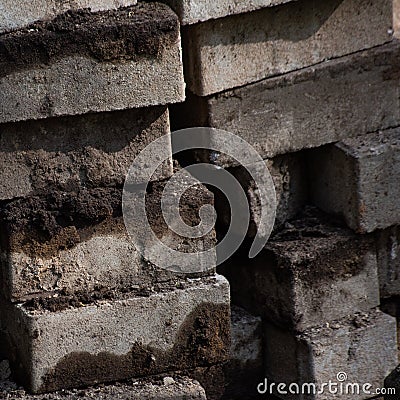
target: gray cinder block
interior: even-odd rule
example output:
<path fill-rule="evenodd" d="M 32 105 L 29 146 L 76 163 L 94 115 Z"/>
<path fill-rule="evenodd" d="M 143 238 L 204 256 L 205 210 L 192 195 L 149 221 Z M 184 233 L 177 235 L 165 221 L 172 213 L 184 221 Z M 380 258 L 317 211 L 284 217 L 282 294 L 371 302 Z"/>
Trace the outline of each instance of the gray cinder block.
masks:
<path fill-rule="evenodd" d="M 171 108 L 173 129 L 194 126 L 207 126 L 228 131 L 238 135 L 252 145 L 264 159 L 307 148 L 311 148 L 366 133 L 399 125 L 400 121 L 398 61 L 400 57 L 400 46 L 397 40 L 392 43 L 297 71 L 208 97 L 189 96 L 184 104 Z M 233 166 L 233 161 L 221 156 L 216 161 L 208 154 L 204 154 L 202 160 L 206 162 L 212 161 L 222 166 Z"/>
<path fill-rule="evenodd" d="M 15 374 L 29 391 L 36 393 L 91 385 L 97 383 L 155 374 L 181 369 L 212 365 L 226 360 L 229 354 L 230 338 L 230 303 L 228 282 L 222 276 L 216 276 L 186 283 L 185 288 L 168 290 L 147 296 L 133 297 L 129 292 L 92 300 L 84 297 L 59 297 L 20 304 L 2 303 L 0 312 L 7 326 L 7 339 L 9 343 L 9 359 Z"/>
<path fill-rule="evenodd" d="M 122 214 L 122 190 L 109 188 L 105 189 L 100 188 L 69 193 L 53 191 L 44 196 L 35 196 L 14 201 L 5 205 L 1 210 L 1 288 L 4 296 L 13 301 L 19 301 L 40 296 L 49 296 L 59 293 L 100 292 L 118 289 L 128 289 L 146 293 L 156 286 L 174 286 L 182 280 L 182 274 L 174 274 L 168 270 L 168 262 L 173 264 L 173 260 L 165 260 L 165 264 L 159 267 L 144 259 L 136 248 L 137 244 L 127 233 Z M 196 273 L 187 275 L 191 277 L 209 275 L 215 270 L 216 260 L 215 250 L 204 256 L 201 251 L 215 248 L 215 231 L 211 230 L 208 234 L 198 239 L 181 237 L 168 227 L 162 217 L 160 201 L 166 182 L 158 182 L 151 185 L 148 192 L 147 213 L 148 223 L 156 233 L 158 238 L 170 248 L 186 253 L 198 253 Z M 196 186 L 187 191 L 180 204 L 182 217 L 190 221 L 199 222 L 198 209 L 204 205 L 213 203 L 213 195 L 202 186 Z"/>
<path fill-rule="evenodd" d="M 266 326 L 266 374 L 270 382 L 286 384 L 286 392 L 290 383 L 295 383 L 300 386 L 309 383 L 317 385 L 318 390 L 330 381 L 336 384 L 336 393 L 329 391 L 329 386 L 325 387 L 323 393 L 311 394 L 305 389 L 304 394 L 292 395 L 281 395 L 282 398 L 316 400 L 331 400 L 337 398 L 348 400 L 355 399 L 363 399 L 373 397 L 375 389 L 384 387 L 384 379 L 398 363 L 395 319 L 377 310 L 373 310 L 369 313 L 355 315 L 307 330 L 297 334 L 281 330 L 271 325 Z M 346 389 L 346 384 L 359 384 L 359 393 L 351 391 L 357 387 Z M 343 383 L 343 393 L 340 392 L 340 383 Z M 369 390 L 370 394 L 365 393 L 363 389 Z M 370 384 L 368 388 L 362 388 L 366 384 Z"/>
<path fill-rule="evenodd" d="M 170 8 L 160 3 L 141 3 L 135 6 L 114 11 L 100 11 L 93 14 L 86 10 L 68 13 L 48 22 L 39 22 L 25 29 L 0 35 L 0 102 L 2 106 L 0 113 L 0 123 L 103 111 L 108 111 L 173 103 L 184 100 L 184 85 L 180 42 L 179 21 Z"/>
<path fill-rule="evenodd" d="M 110 187 L 122 187 L 129 169 L 136 156 L 150 143 L 169 133 L 169 119 L 166 105 L 148 108 L 102 113 L 88 114 L 83 116 L 63 117 L 16 123 L 0 124 L 0 169 L 2 173 L 0 184 L 0 199 L 5 200 L 32 195 L 41 191 L 57 190 L 72 191 L 81 188 Z M 158 168 L 152 179 L 159 180 L 172 176 L 172 156 Z M 166 148 L 171 155 L 170 140 L 165 136 L 163 147 L 163 154 Z M 147 182 L 147 177 L 143 177 L 143 182 Z"/>
<path fill-rule="evenodd" d="M 400 193 L 399 177 L 400 159 L 400 128 L 383 131 L 341 141 L 337 144 L 318 149 L 312 152 L 309 158 L 310 166 L 311 197 L 316 205 L 328 212 L 339 214 L 343 216 L 350 227 L 356 231 L 362 233 L 371 232 L 377 229 L 383 229 L 400 223 L 400 205 L 399 201 Z"/>
<path fill-rule="evenodd" d="M 392 0 L 378 0 L 367 2 L 360 0 L 328 0 L 323 2 L 316 0 L 301 0 L 252 12 L 209 21 L 185 27 L 183 34 L 185 76 L 188 87 L 192 92 L 200 96 L 206 96 L 298 69 L 385 43 L 391 39 L 393 32 Z"/>
<path fill-rule="evenodd" d="M 266 320 L 292 329 L 301 330 L 360 311 L 364 312 L 380 304 L 376 255 L 373 238 L 358 236 L 321 213 L 311 209 L 287 223 L 286 228 L 272 236 L 262 252 L 256 258 L 249 260 L 247 254 L 240 255 L 225 264 L 221 270 L 229 279 L 234 301 L 254 314 L 263 316 Z"/>

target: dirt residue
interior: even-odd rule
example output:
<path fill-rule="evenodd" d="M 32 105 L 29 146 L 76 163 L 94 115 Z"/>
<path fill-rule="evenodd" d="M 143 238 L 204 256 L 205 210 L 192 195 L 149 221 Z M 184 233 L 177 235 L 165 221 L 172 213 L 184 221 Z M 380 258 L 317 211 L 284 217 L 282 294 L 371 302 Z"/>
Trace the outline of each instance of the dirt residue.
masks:
<path fill-rule="evenodd" d="M 35 23 L 24 29 L 0 36 L 0 77 L 4 76 L 19 70 L 49 63 L 67 56 L 88 56 L 100 61 L 130 60 L 141 55 L 155 57 L 159 55 L 164 47 L 176 41 L 179 34 L 179 25 L 177 17 L 167 6 L 156 3 L 140 3 L 138 5 L 122 9 L 92 13 L 88 9 L 69 11 L 48 22 L 41 22 Z"/>
<path fill-rule="evenodd" d="M 0 219 L 2 223 L 1 242 L 3 249 L 20 250 L 32 256 L 50 257 L 58 252 L 72 247 L 94 234 L 98 233 L 102 222 L 104 230 L 112 231 L 116 226 L 121 225 L 120 219 L 122 215 L 122 190 L 113 188 L 97 188 L 95 189 L 82 189 L 76 192 L 69 192 L 53 191 L 49 193 L 16 200 L 5 204 L 0 211 Z"/>
<path fill-rule="evenodd" d="M 300 215 L 286 224 L 285 228 L 276 234 L 265 247 L 270 259 L 274 259 L 280 269 L 285 268 L 295 271 L 297 276 L 311 285 L 319 284 L 321 280 L 329 281 L 356 275 L 364 268 L 364 257 L 368 250 L 373 248 L 372 237 L 356 235 L 344 226 L 343 222 L 320 211 L 313 207 L 306 207 Z"/>
<path fill-rule="evenodd" d="M 190 314 L 182 325 L 176 338 L 174 347 L 170 351 L 164 352 L 136 342 L 128 354 L 120 356 L 109 353 L 101 353 L 97 355 L 92 355 L 88 353 L 71 353 L 58 363 L 56 368 L 48 373 L 45 377 L 40 392 L 53 391 L 61 387 L 66 388 L 87 386 L 96 382 L 109 382 L 119 379 L 126 379 L 139 376 L 157 374 L 167 371 L 171 371 L 210 365 L 226 360 L 229 354 L 230 338 L 230 311 L 228 305 L 202 304 Z"/>

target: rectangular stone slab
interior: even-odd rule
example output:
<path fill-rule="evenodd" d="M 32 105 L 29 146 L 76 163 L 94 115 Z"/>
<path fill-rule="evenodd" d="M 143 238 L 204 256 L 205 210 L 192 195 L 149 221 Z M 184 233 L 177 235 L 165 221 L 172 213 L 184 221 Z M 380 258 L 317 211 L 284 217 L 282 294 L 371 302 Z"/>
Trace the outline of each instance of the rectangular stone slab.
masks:
<path fill-rule="evenodd" d="M 187 283 L 186 288 L 162 292 L 145 297 L 130 297 L 128 293 L 118 299 L 96 301 L 81 306 L 82 299 L 76 298 L 75 303 L 63 302 L 62 298 L 47 301 L 15 305 L 4 303 L 1 307 L 2 318 L 6 322 L 10 352 L 9 357 L 12 369 L 30 392 L 37 393 L 124 379 L 207 365 L 225 361 L 229 353 L 230 327 L 229 284 L 222 276 Z"/>
<path fill-rule="evenodd" d="M 138 0 L 69 0 L 60 2 L 56 0 L 18 0 L 17 2 L 13 0 L 2 0 L 0 12 L 0 33 L 18 29 L 26 26 L 36 21 L 52 19 L 58 15 L 70 10 L 75 10 L 79 9 L 90 8 L 93 12 L 102 10 L 115 9 L 136 4 Z"/>
<path fill-rule="evenodd" d="M 258 256 L 250 260 L 246 251 L 226 263 L 221 270 L 229 278 L 234 302 L 256 315 L 261 315 L 267 320 L 290 329 L 301 330 L 343 317 L 357 311 L 364 312 L 380 304 L 376 254 L 373 238 L 355 235 L 352 231 L 314 209 L 308 209 L 297 217 L 289 221 L 286 227 L 271 237 L 264 249 Z"/>
<path fill-rule="evenodd" d="M 400 224 L 400 187 L 399 183 L 400 163 L 400 129 L 396 128 L 344 140 L 334 145 L 330 145 L 312 152 L 309 157 L 311 197 L 316 205 L 328 212 L 342 215 L 346 221 L 349 227 L 360 233 L 372 232 L 378 229 L 384 229 L 391 226 Z"/>
<path fill-rule="evenodd" d="M 150 185 L 147 202 L 147 221 L 140 221 L 141 225 L 128 228 L 130 234 L 139 229 L 144 230 L 144 224 L 148 223 L 163 244 L 182 253 L 195 253 L 191 258 L 196 268 L 187 275 L 184 269 L 179 273 L 171 272 L 175 264 L 172 256 L 164 257 L 161 261 L 148 258 L 138 251 L 139 247 L 137 237 L 128 235 L 122 214 L 122 190 L 114 189 L 95 189 L 69 193 L 52 191 L 46 196 L 34 196 L 9 203 L 1 209 L 1 248 L 0 289 L 4 297 L 15 302 L 37 297 L 48 297 L 56 294 L 93 293 L 109 292 L 116 289 L 133 290 L 138 293 L 149 293 L 156 287 L 167 289 L 178 284 L 188 277 L 198 277 L 213 274 L 216 265 L 215 234 L 214 229 L 199 239 L 182 237 L 173 232 L 165 223 L 161 215 L 160 200 L 166 182 L 158 182 Z M 180 201 L 180 211 L 183 219 L 199 224 L 198 209 L 204 205 L 213 203 L 213 195 L 203 186 L 196 186 L 185 192 L 186 196 Z"/>
<path fill-rule="evenodd" d="M 180 102 L 184 99 L 184 85 L 181 55 L 179 24 L 177 16 L 165 5 L 157 3 L 141 3 L 135 6 L 114 11 L 100 11 L 94 14 L 86 10 L 64 14 L 51 21 L 36 23 L 23 30 L 0 35 L 0 44 L 0 123 L 65 115 L 83 114 L 91 112 L 108 111 Z"/>
<path fill-rule="evenodd" d="M 315 383 L 320 390 L 322 384 L 337 383 L 338 394 L 329 393 L 329 388 L 325 385 L 324 392 L 309 396 L 306 391 L 303 398 L 309 400 L 331 400 L 338 398 L 347 400 L 371 398 L 373 394 L 368 395 L 362 391 L 362 386 L 367 383 L 371 385 L 368 390 L 373 390 L 384 387 L 384 379 L 398 363 L 396 335 L 396 319 L 377 310 L 373 310 L 368 313 L 350 316 L 297 334 L 281 330 L 269 324 L 265 329 L 266 341 L 266 374 L 270 383 L 285 383 L 287 392 L 291 383 L 296 383 L 301 386 L 305 383 Z M 338 377 L 343 380 L 343 385 L 355 383 L 360 385 L 360 394 L 347 393 L 340 394 L 340 389 Z M 299 394 L 281 394 L 280 398 L 299 399 Z M 339 374 L 343 372 L 346 376 Z"/>
<path fill-rule="evenodd" d="M 214 19 L 225 17 L 230 15 L 246 13 L 262 8 L 275 6 L 286 3 L 294 0 L 249 0 L 245 1 L 239 0 L 202 0 L 201 2 L 194 0 L 160 0 L 170 6 L 171 6 L 178 15 L 182 24 L 187 25 Z"/>
<path fill-rule="evenodd" d="M 382 44 L 390 40 L 393 33 L 393 13 L 391 0 L 378 0 L 366 2 L 362 0 L 301 0 L 274 7 L 266 8 L 251 13 L 236 15 L 217 20 L 213 20 L 187 27 L 183 31 L 183 37 L 185 76 L 188 87 L 192 92 L 200 96 L 205 96 L 238 87 L 270 77 L 316 64 L 326 60 L 338 57 Z"/>
<path fill-rule="evenodd" d="M 281 76 L 265 80 L 217 95 L 207 97 L 189 96 L 185 103 L 171 109 L 173 129 L 194 126 L 206 126 L 226 130 L 239 136 L 251 144 L 264 159 L 307 148 L 312 148 L 336 141 L 395 126 L 400 125 L 399 82 L 399 74 L 400 46 L 397 40 L 389 44 L 310 67 Z M 232 162 L 221 156 L 217 161 L 209 155 L 203 155 L 203 161 L 217 162 L 221 166 L 230 166 Z"/>
<path fill-rule="evenodd" d="M 69 117 L 60 117 L 27 122 L 0 124 L 0 169 L 2 173 L 0 184 L 0 200 L 9 200 L 19 197 L 26 197 L 41 191 L 57 190 L 72 191 L 83 187 L 88 188 L 111 186 L 122 186 L 130 167 L 137 155 L 156 139 L 164 140 L 161 144 L 163 152 L 171 155 L 157 170 L 152 179 L 157 180 L 165 179 L 172 175 L 172 159 L 170 139 L 166 135 L 170 134 L 168 110 L 166 106 L 153 107 Z M 147 182 L 148 178 L 144 176 L 140 177 L 139 168 L 137 174 L 137 181 Z"/>

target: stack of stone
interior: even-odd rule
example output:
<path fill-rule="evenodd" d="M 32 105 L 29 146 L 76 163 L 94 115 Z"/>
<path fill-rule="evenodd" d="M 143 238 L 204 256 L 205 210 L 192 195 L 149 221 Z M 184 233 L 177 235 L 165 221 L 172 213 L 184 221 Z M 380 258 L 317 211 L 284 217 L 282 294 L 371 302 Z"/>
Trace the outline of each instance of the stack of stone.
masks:
<path fill-rule="evenodd" d="M 0 308 L 1 322 L 0 359 L 8 358 L 12 376 L 30 392 L 40 393 L 132 378 L 182 371 L 207 383 L 207 371 L 225 361 L 229 352 L 230 336 L 229 286 L 225 278 L 215 275 L 215 259 L 201 260 L 203 273 L 191 278 L 169 272 L 166 264 L 162 269 L 141 257 L 127 234 L 122 215 L 122 189 L 130 164 L 145 146 L 159 137 L 170 155 L 169 159 L 161 164 L 149 183 L 150 220 L 160 240 L 193 251 L 213 246 L 216 234 L 212 231 L 200 241 L 189 241 L 176 235 L 160 222 L 158 203 L 166 182 L 173 172 L 168 105 L 184 100 L 184 88 L 179 19 L 168 6 L 157 3 L 138 3 L 126 0 L 38 1 L 7 1 L 1 5 L 0 26 L 0 149 L 1 299 Z M 198 384 L 184 378 L 161 380 L 165 390 L 155 382 L 121 386 L 87 393 L 88 398 L 99 396 L 162 399 L 205 399 L 205 394 Z M 195 185 L 181 201 L 188 220 L 196 225 L 200 206 L 213 202 L 213 196 L 204 186 Z"/>
<path fill-rule="evenodd" d="M 253 260 L 249 260 L 247 246 L 220 269 L 231 283 L 233 302 L 264 319 L 264 372 L 270 382 L 291 384 L 336 382 L 338 372 L 346 372 L 349 382 L 370 383 L 372 387 L 382 387 L 384 379 L 397 363 L 396 320 L 378 309 L 386 296 L 399 296 L 398 227 L 400 215 L 398 173 L 400 130 L 399 77 L 400 45 L 393 32 L 393 1 L 335 0 L 261 1 L 239 2 L 226 0 L 206 1 L 200 6 L 193 0 L 169 0 L 170 4 L 181 17 L 185 76 L 188 88 L 185 103 L 172 107 L 172 125 L 176 128 L 207 126 L 235 133 L 255 147 L 270 169 L 275 183 L 278 200 L 277 218 L 273 236 L 262 252 Z M 233 173 L 247 192 L 253 215 L 247 237 L 252 238 L 260 215 L 260 204 L 256 188 L 243 167 L 227 157 L 201 150 L 191 154 L 194 161 L 215 163 Z M 216 197 L 223 232 L 231 217 L 224 199 Z M 295 398 L 326 399 L 334 395 L 326 393 Z M 363 393 L 352 398 L 364 399 Z"/>

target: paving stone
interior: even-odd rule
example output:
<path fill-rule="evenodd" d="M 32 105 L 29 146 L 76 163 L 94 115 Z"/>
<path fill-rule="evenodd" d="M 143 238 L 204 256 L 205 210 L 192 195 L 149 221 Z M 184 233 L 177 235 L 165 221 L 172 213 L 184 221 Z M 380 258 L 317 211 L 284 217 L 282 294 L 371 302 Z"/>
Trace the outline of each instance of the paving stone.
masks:
<path fill-rule="evenodd" d="M 323 322 L 341 318 L 358 311 L 364 312 L 379 305 L 379 290 L 376 255 L 374 247 L 373 238 L 356 235 L 339 224 L 313 209 L 307 209 L 303 214 L 288 222 L 286 228 L 273 235 L 262 252 L 252 260 L 248 259 L 247 253 L 241 254 L 221 267 L 221 271 L 230 281 L 233 301 L 255 315 L 261 315 L 267 320 L 292 329 L 303 330 L 309 327 L 321 325 Z"/>
<path fill-rule="evenodd" d="M 285 383 L 287 391 L 290 383 L 296 383 L 301 386 L 305 383 L 315 383 L 320 390 L 323 383 L 328 385 L 330 381 L 337 384 L 337 393 L 329 393 L 329 387 L 325 386 L 324 393 L 315 395 L 285 395 L 281 394 L 280 398 L 299 399 L 311 399 L 320 400 L 340 398 L 346 400 L 371 398 L 375 389 L 384 387 L 384 378 L 398 365 L 396 335 L 396 323 L 395 319 L 377 310 L 373 310 L 367 314 L 360 314 L 340 320 L 296 334 L 281 330 L 271 325 L 266 326 L 266 372 L 269 382 L 280 383 Z M 346 394 L 346 384 L 359 383 L 360 394 L 353 394 L 352 389 Z M 340 392 L 339 373 L 345 373 L 347 378 L 343 375 L 343 393 Z M 363 384 L 370 384 L 369 388 L 364 388 L 371 391 L 370 395 L 363 393 Z M 292 386 L 292 391 L 297 389 Z"/>
<path fill-rule="evenodd" d="M 157 374 L 165 372 L 211 365 L 225 361 L 229 355 L 230 335 L 230 299 L 228 282 L 220 276 L 194 281 L 183 289 L 176 289 L 144 296 L 132 296 L 130 292 L 87 302 L 84 297 L 69 298 L 60 296 L 52 299 L 38 300 L 20 304 L 2 303 L 1 312 L 7 328 L 7 340 L 9 344 L 9 358 L 13 373 L 29 391 L 36 393 L 81 387 L 104 382 Z"/>
<path fill-rule="evenodd" d="M 383 229 L 400 223 L 400 187 L 398 183 L 398 178 L 400 166 L 400 129 L 397 128 L 345 140 L 337 144 L 316 150 L 309 156 L 310 166 L 311 197 L 316 205 L 328 212 L 342 215 L 350 227 L 360 233 L 371 232 L 377 229 Z"/>
<path fill-rule="evenodd" d="M 234 0 L 204 0 L 200 3 L 194 0 L 160 0 L 170 6 L 171 6 L 178 15 L 182 24 L 184 25 L 191 24 L 236 14 L 247 13 L 262 8 L 275 6 L 286 3 L 294 0 L 250 0 L 246 1 Z"/>
<path fill-rule="evenodd" d="M 65 1 L 49 0 L 20 0 L 16 2 L 12 0 L 3 0 L 0 9 L 0 33 L 21 28 L 26 26 L 36 21 L 52 19 L 58 15 L 70 10 L 75 10 L 89 8 L 94 12 L 103 10 L 114 9 L 121 7 L 137 4 L 137 0 L 69 0 Z"/>
<path fill-rule="evenodd" d="M 86 400 L 100 399 L 105 400 L 112 400 L 116 399 L 123 400 L 207 400 L 203 389 L 198 382 L 192 380 L 187 378 L 155 378 L 151 379 L 134 380 L 130 382 L 118 383 L 111 385 L 101 385 L 85 389 L 64 390 L 50 394 L 34 395 L 27 394 L 23 389 L 15 389 L 15 386 L 10 381 L 8 388 L 1 391 L 1 382 L 0 385 L 0 394 L 5 399 L 40 400 L 75 400 L 79 399 Z"/>
<path fill-rule="evenodd" d="M 392 296 L 400 296 L 400 226 L 395 226 L 382 231 L 377 231 L 376 236 L 378 265 L 378 269 L 380 284 L 380 292 L 381 298 L 388 298 Z"/>
<path fill-rule="evenodd" d="M 400 125 L 400 109 L 398 95 L 399 82 L 398 63 L 400 56 L 400 44 L 395 39 L 392 43 L 335 60 L 328 61 L 316 66 L 259 82 L 220 94 L 204 98 L 190 95 L 185 103 L 171 109 L 173 129 L 195 126 L 207 126 L 228 131 L 236 134 L 251 144 L 264 159 L 303 149 L 316 147 L 381 129 Z M 208 154 L 203 156 L 202 160 L 217 163 L 221 166 L 232 166 L 232 161 L 223 157 L 215 159 Z"/>
<path fill-rule="evenodd" d="M 5 200 L 32 195 L 40 191 L 57 190 L 71 191 L 86 188 L 118 186 L 122 187 L 129 169 L 135 158 L 147 145 L 170 132 L 167 106 L 157 106 L 148 108 L 102 113 L 88 114 L 83 116 L 63 117 L 25 122 L 4 124 L 0 125 L 0 169 L 2 173 L 2 179 L 0 183 L 0 200 Z M 153 180 L 165 179 L 172 175 L 172 158 L 170 140 L 166 135 L 163 147 L 171 154 L 170 159 L 163 163 L 154 175 Z M 147 177 L 142 177 L 143 182 L 147 182 Z"/>
<path fill-rule="evenodd" d="M 382 44 L 390 40 L 393 33 L 393 12 L 391 0 L 378 0 L 366 2 L 362 0 L 329 0 L 322 2 L 315 0 L 301 0 L 248 13 L 205 22 L 187 27 L 183 30 L 185 76 L 188 87 L 192 92 L 200 96 L 205 96 L 248 84 L 262 79 L 313 65 L 332 58 L 338 57 Z"/>
<path fill-rule="evenodd" d="M 101 293 L 116 289 L 133 289 L 138 292 L 151 293 L 153 287 L 167 288 L 176 286 L 184 278 L 208 275 L 215 271 L 216 262 L 214 229 L 201 238 L 184 238 L 172 231 L 165 223 L 161 211 L 160 201 L 166 182 L 157 182 L 148 187 L 147 218 L 158 239 L 167 246 L 182 253 L 196 253 L 196 273 L 189 274 L 172 272 L 169 268 L 174 266 L 174 260 L 165 260 L 165 264 L 157 266 L 143 257 L 137 250 L 137 243 L 127 233 L 122 214 L 122 189 L 92 189 L 69 193 L 53 191 L 44 196 L 35 196 L 10 202 L 3 206 L 1 213 L 1 287 L 4 296 L 13 301 L 18 301 L 40 296 L 47 296 L 59 293 L 87 293 L 94 291 Z M 180 210 L 182 217 L 187 220 L 200 222 L 198 211 L 204 204 L 212 204 L 214 196 L 202 186 L 196 186 L 189 190 L 181 201 Z M 201 252 L 209 249 L 214 249 L 210 254 Z"/>
<path fill-rule="evenodd" d="M 0 123 L 103 111 L 109 111 L 172 103 L 184 100 L 184 85 L 181 55 L 179 24 L 177 16 L 164 4 L 140 2 L 138 5 L 116 11 L 100 11 L 94 14 L 86 10 L 63 14 L 50 22 L 38 22 L 25 29 L 0 35 L 0 101 L 2 105 L 0 112 Z"/>
<path fill-rule="evenodd" d="M 394 33 L 395 37 L 399 37 L 400 35 L 400 0 L 393 0 L 394 21 Z"/>

